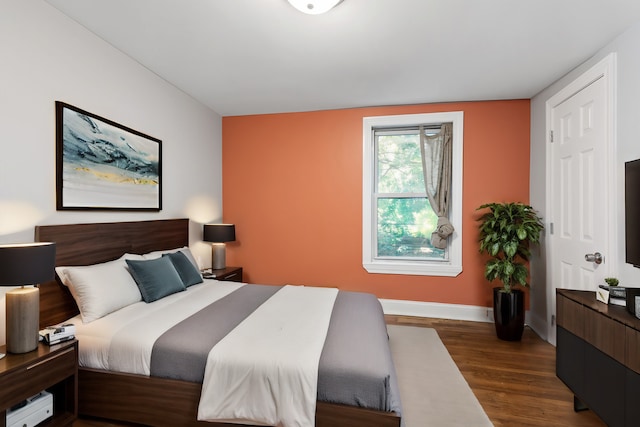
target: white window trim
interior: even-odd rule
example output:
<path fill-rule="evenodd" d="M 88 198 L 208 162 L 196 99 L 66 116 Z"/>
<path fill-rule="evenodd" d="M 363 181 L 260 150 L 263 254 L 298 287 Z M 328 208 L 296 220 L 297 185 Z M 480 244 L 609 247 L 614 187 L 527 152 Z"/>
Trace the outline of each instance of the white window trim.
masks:
<path fill-rule="evenodd" d="M 462 187 L 463 165 L 463 123 L 464 115 L 462 111 L 450 112 L 387 116 L 367 117 L 363 118 L 363 258 L 363 267 L 370 273 L 443 276 L 454 277 L 462 273 Z M 373 132 L 375 128 L 425 125 L 445 122 L 453 122 L 452 195 L 450 210 L 450 220 L 456 231 L 449 238 L 449 261 L 425 260 L 414 261 L 404 260 L 374 259 L 374 228 L 376 211 L 373 209 L 374 167 L 375 154 L 374 149 Z"/>

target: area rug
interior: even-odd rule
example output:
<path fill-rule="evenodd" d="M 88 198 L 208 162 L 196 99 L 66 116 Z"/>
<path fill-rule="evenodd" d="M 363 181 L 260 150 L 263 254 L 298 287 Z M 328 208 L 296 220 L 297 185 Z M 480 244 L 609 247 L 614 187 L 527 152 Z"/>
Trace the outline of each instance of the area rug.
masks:
<path fill-rule="evenodd" d="M 397 373 L 402 403 L 404 423 L 405 427 L 424 427 L 428 426 L 447 427 L 489 427 L 493 425 L 486 414 L 434 329 L 408 326 L 388 325 L 391 350 Z"/>

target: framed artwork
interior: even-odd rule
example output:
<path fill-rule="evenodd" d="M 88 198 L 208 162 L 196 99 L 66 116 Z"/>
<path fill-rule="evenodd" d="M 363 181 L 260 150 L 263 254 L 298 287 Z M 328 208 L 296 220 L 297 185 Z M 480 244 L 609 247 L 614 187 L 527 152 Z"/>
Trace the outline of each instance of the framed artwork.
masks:
<path fill-rule="evenodd" d="M 104 118 L 56 100 L 56 182 L 57 210 L 116 210 L 159 211 L 162 207 L 161 174 L 161 140 L 149 136 Z"/>

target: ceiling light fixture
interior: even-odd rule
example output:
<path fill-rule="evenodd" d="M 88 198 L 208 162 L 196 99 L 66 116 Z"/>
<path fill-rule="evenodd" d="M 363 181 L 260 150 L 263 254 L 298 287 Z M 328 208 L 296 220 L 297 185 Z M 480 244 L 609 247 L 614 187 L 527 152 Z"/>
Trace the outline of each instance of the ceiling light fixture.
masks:
<path fill-rule="evenodd" d="M 343 1 L 341 0 L 287 0 L 293 7 L 302 12 L 308 14 L 315 14 L 313 15 L 321 14 L 327 12 L 331 9 Z"/>

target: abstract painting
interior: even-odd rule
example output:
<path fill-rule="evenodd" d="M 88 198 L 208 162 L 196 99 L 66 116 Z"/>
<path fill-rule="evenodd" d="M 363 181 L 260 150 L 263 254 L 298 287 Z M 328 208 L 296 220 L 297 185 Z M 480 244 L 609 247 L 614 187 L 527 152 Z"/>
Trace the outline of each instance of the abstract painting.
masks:
<path fill-rule="evenodd" d="M 162 206 L 161 177 L 161 141 L 157 139 L 65 103 L 56 100 L 57 198 L 57 210 L 123 210 L 160 211 Z"/>

